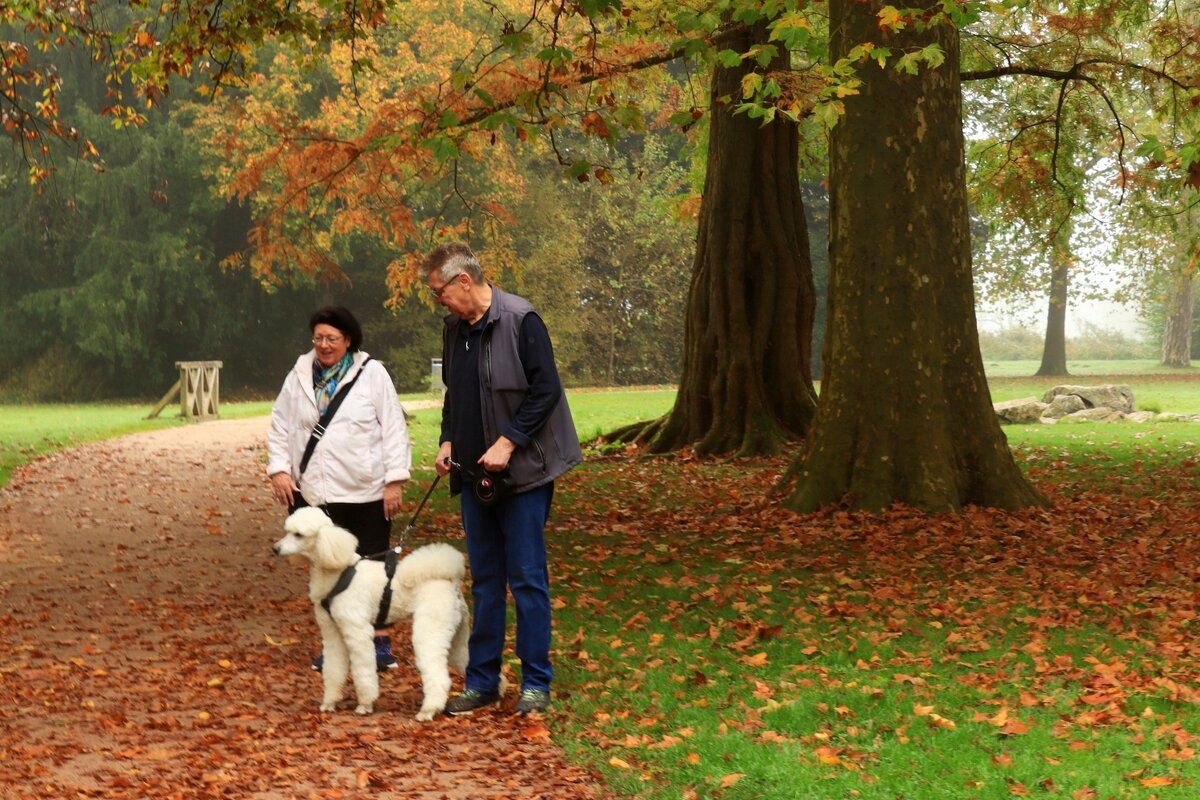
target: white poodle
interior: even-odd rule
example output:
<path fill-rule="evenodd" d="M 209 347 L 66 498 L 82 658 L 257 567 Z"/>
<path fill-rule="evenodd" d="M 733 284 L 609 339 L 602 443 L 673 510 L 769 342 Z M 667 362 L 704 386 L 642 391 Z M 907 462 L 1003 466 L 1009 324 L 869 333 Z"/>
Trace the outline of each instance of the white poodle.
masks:
<path fill-rule="evenodd" d="M 379 695 L 373 634 L 387 580 L 383 561 L 360 558 L 355 551 L 357 540 L 351 533 L 335 525 L 320 508 L 306 507 L 297 510 L 284 521 L 286 535 L 273 546 L 277 555 L 306 557 L 311 563 L 309 594 L 322 635 L 324 695 L 319 709 L 332 712 L 342 698 L 348 672 L 352 676 L 359 714 L 370 714 Z M 429 721 L 445 708 L 451 684 L 449 666 L 462 673 L 467 665 L 468 611 L 461 590 L 466 567 L 462 554 L 447 543 L 438 543 L 419 547 L 398 561 L 391 583 L 392 594 L 386 618 L 388 625 L 404 617 L 412 617 L 412 642 L 415 661 L 422 678 L 424 699 L 416 720 Z M 353 566 L 350 581 L 323 606 L 345 571 Z"/>

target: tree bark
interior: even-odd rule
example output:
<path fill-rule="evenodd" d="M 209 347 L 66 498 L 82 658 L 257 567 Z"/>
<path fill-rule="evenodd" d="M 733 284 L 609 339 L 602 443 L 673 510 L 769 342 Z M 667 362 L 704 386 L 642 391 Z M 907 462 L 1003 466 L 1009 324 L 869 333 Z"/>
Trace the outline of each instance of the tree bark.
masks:
<path fill-rule="evenodd" d="M 1194 309 L 1194 275 L 1191 270 L 1192 265 L 1188 264 L 1186 268 L 1177 273 L 1173 278 L 1162 342 L 1162 365 L 1170 367 L 1187 368 L 1191 366 L 1191 344 Z"/>
<path fill-rule="evenodd" d="M 1066 338 L 1065 329 L 1071 261 L 1069 244 L 1064 243 L 1064 237 L 1069 242 L 1069 231 L 1060 232 L 1050 254 L 1052 260 L 1046 329 L 1044 341 L 1042 361 L 1035 376 L 1068 376 L 1066 352 Z M 1064 226 L 1069 229 L 1069 222 Z"/>
<path fill-rule="evenodd" d="M 613 433 L 615 439 L 643 443 L 650 452 L 666 452 L 690 446 L 700 453 L 773 454 L 806 433 L 817 404 L 811 374 L 811 346 L 815 299 L 799 180 L 799 134 L 796 125 L 783 118 L 765 125 L 733 110 L 741 95 L 741 79 L 757 65 L 752 60 L 737 68 L 716 67 L 711 85 L 712 110 L 705 182 L 684 332 L 684 353 L 678 394 L 673 409 L 662 419 Z M 741 53 L 769 38 L 765 26 L 742 27 L 740 38 L 727 46 Z M 771 67 L 786 67 L 786 51 Z"/>
<path fill-rule="evenodd" d="M 892 33 L 878 26 L 879 1 L 831 0 L 832 61 L 860 42 L 877 42 L 897 56 L 936 41 L 947 56 L 938 69 L 923 64 L 915 76 L 869 62 L 859 62 L 860 94 L 846 98 L 845 114 L 834 129 L 831 144 L 831 253 L 828 324 L 821 399 L 809 438 L 785 479 L 796 481 L 784 504 L 801 512 L 836 503 L 853 509 L 880 510 L 898 502 L 927 510 L 956 510 L 971 504 L 1012 509 L 1045 503 L 1018 469 L 993 410 L 979 349 L 972 286 L 959 75 L 959 32 L 949 24 Z"/>

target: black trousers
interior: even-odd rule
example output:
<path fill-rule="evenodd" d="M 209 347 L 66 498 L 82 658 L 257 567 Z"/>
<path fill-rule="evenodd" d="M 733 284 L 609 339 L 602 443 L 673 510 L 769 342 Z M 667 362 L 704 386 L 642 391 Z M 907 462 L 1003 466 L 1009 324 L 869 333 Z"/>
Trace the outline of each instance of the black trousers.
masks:
<path fill-rule="evenodd" d="M 385 517 L 382 499 L 363 503 L 330 503 L 320 506 L 329 516 L 334 524 L 351 532 L 358 540 L 357 553 L 366 556 L 380 554 L 390 548 L 391 521 Z M 309 505 L 297 491 L 289 510 L 289 514 L 299 508 Z"/>

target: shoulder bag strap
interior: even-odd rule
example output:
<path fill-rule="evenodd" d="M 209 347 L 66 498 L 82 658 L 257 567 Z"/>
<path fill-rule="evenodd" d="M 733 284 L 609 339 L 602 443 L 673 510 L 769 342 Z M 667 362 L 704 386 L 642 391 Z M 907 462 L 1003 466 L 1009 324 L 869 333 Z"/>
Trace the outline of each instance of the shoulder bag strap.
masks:
<path fill-rule="evenodd" d="M 355 377 L 336 394 L 314 428 L 308 441 L 299 468 L 299 474 L 303 474 L 315 450 L 317 443 L 323 436 L 342 401 L 362 374 L 371 358 L 368 356 L 362 363 Z"/>

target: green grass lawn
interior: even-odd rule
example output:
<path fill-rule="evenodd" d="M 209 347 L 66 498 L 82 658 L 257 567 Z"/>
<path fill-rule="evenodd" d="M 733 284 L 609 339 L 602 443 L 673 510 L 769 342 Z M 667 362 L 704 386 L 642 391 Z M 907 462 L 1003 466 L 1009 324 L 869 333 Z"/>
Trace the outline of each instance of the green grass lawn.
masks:
<path fill-rule="evenodd" d="M 1153 374 L 1200 376 L 1200 367 L 1195 366 L 1185 369 L 1165 368 L 1154 359 L 1142 359 L 1138 360 L 1110 360 L 1090 361 L 1068 360 L 1068 372 L 1073 376 L 1125 376 Z M 1022 377 L 1033 376 L 1040 367 L 1040 362 L 1031 360 L 1015 361 L 984 361 L 985 371 L 989 377 Z"/>
<path fill-rule="evenodd" d="M 1151 360 L 1123 361 L 1067 362 L 1070 376 L 1034 377 L 1040 363 L 1030 361 L 986 362 L 985 367 L 993 400 L 997 402 L 1031 396 L 1040 398 L 1052 387 L 1062 384 L 1086 385 L 1100 383 L 1120 383 L 1131 385 L 1138 410 L 1200 415 L 1200 368 L 1168 369 Z"/>
<path fill-rule="evenodd" d="M 184 424 L 173 405 L 155 420 L 145 420 L 152 404 L 45 404 L 41 405 L 5 405 L 0 416 L 0 487 L 7 483 L 13 469 L 39 456 L 84 443 L 141 431 Z M 629 422 L 657 417 L 670 409 L 675 394 L 673 389 L 569 390 L 568 397 L 581 438 L 589 439 L 612 427 L 614 421 Z M 437 435 L 439 411 L 416 411 L 414 425 L 421 426 L 424 435 L 412 434 L 418 450 L 414 455 L 416 465 L 431 463 L 437 447 L 422 447 L 422 443 Z M 271 401 L 222 403 L 219 408 L 221 419 L 236 419 L 270 414 Z M 401 395 L 401 402 L 436 400 L 438 396 L 425 393 Z"/>
<path fill-rule="evenodd" d="M 170 426 L 179 423 L 170 419 L 146 420 L 150 405 L 107 405 L 89 404 L 65 405 L 6 405 L 0 415 L 0 486 L 6 484 L 14 468 L 39 456 L 88 442 L 109 438 L 137 431 Z"/>

